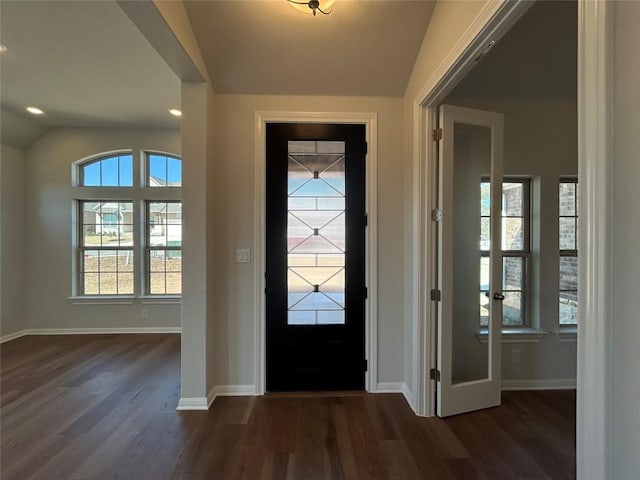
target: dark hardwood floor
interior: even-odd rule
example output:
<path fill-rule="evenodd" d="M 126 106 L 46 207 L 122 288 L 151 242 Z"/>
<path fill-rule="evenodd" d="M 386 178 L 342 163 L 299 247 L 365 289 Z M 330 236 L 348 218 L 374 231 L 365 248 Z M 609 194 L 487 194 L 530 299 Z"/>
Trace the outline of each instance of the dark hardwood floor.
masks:
<path fill-rule="evenodd" d="M 1 480 L 36 479 L 128 480 L 259 479 L 491 479 L 562 479 L 575 477 L 575 391 L 504 392 L 503 406 L 447 419 L 415 417 L 401 394 L 306 395 L 217 398 L 210 412 L 175 412 L 180 393 L 179 335 L 93 335 L 71 336 L 24 337 L 1 345 Z"/>

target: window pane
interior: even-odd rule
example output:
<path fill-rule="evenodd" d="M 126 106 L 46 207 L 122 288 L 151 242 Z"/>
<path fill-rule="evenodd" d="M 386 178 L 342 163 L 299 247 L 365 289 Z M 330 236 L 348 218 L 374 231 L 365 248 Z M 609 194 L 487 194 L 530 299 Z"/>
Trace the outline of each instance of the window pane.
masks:
<path fill-rule="evenodd" d="M 151 154 L 148 156 L 148 160 L 149 186 L 167 186 L 167 158 L 163 156 Z"/>
<path fill-rule="evenodd" d="M 503 326 L 522 326 L 525 324 L 524 319 L 525 318 L 524 311 L 524 304 L 522 292 L 504 292 L 505 299 L 503 301 Z"/>
<path fill-rule="evenodd" d="M 170 246 L 177 247 L 181 246 L 182 223 L 181 202 L 150 202 L 148 208 L 148 241 L 150 246 Z"/>
<path fill-rule="evenodd" d="M 104 273 L 100 272 L 100 284 L 99 286 L 100 294 L 105 295 L 113 295 L 117 294 L 117 277 L 116 273 Z"/>
<path fill-rule="evenodd" d="M 83 166 L 82 169 L 82 185 L 87 186 L 100 186 L 100 163 L 99 161 L 93 162 Z"/>
<path fill-rule="evenodd" d="M 559 246 L 561 250 L 576 250 L 576 222 L 574 217 L 564 218 L 564 217 L 559 219 Z"/>
<path fill-rule="evenodd" d="M 181 180 L 182 176 L 181 171 L 181 160 L 169 157 L 167 157 L 167 178 L 169 186 L 181 186 Z"/>
<path fill-rule="evenodd" d="M 525 280 L 525 258 L 521 257 L 503 257 L 503 290 L 516 290 L 520 291 L 524 290 Z"/>
<path fill-rule="evenodd" d="M 575 206 L 577 202 L 576 193 L 576 184 L 572 182 L 561 182 L 559 185 L 559 216 L 573 216 L 577 214 Z"/>
<path fill-rule="evenodd" d="M 165 250 L 150 250 L 150 256 L 149 267 L 151 272 L 166 272 L 165 261 Z"/>
<path fill-rule="evenodd" d="M 490 182 L 481 182 L 481 216 L 490 216 L 490 206 L 491 202 L 490 193 Z"/>
<path fill-rule="evenodd" d="M 181 274 L 182 266 L 182 252 L 179 250 L 169 250 L 166 254 L 166 294 L 181 294 L 181 282 L 182 278 Z"/>
<path fill-rule="evenodd" d="M 118 186 L 119 175 L 118 170 L 118 157 L 111 157 L 100 161 L 101 168 L 101 172 L 102 186 Z"/>
<path fill-rule="evenodd" d="M 489 257 L 481 257 L 480 262 L 480 295 L 479 299 L 480 307 L 480 324 L 483 328 L 488 326 L 489 307 L 489 298 L 488 294 L 489 286 L 489 263 Z"/>
<path fill-rule="evenodd" d="M 82 171 L 81 186 L 94 187 L 104 186 L 113 187 L 122 186 L 129 187 L 133 185 L 133 158 L 131 154 L 124 154 L 95 160 L 81 166 Z"/>
<path fill-rule="evenodd" d="M 166 294 L 165 281 L 165 276 L 164 272 L 160 273 L 153 273 L 153 271 L 150 275 L 150 294 Z"/>
<path fill-rule="evenodd" d="M 559 301 L 559 321 L 560 325 L 577 325 L 578 304 L 576 292 L 560 292 Z"/>
<path fill-rule="evenodd" d="M 181 246 L 182 222 L 181 202 L 171 202 L 167 204 L 166 211 L 167 235 L 167 246 Z"/>
<path fill-rule="evenodd" d="M 84 272 L 99 272 L 99 250 L 85 250 L 83 256 L 82 263 L 82 267 L 81 267 Z"/>
<path fill-rule="evenodd" d="M 101 246 L 101 236 L 96 233 L 96 224 L 85 224 L 83 227 L 82 245 L 87 246 Z"/>
<path fill-rule="evenodd" d="M 83 293 L 86 295 L 98 295 L 99 293 L 98 285 L 99 285 L 99 273 L 85 273 L 83 276 Z"/>
<path fill-rule="evenodd" d="M 577 257 L 571 256 L 562 256 L 560 259 L 560 290 L 570 290 L 577 291 L 578 271 L 578 261 Z"/>
<path fill-rule="evenodd" d="M 119 157 L 120 166 L 119 169 L 119 185 L 127 187 L 133 186 L 133 162 L 132 155 L 124 155 Z"/>
<path fill-rule="evenodd" d="M 502 250 L 524 250 L 524 222 L 523 218 L 502 218 Z"/>
<path fill-rule="evenodd" d="M 99 270 L 101 273 L 108 272 L 116 272 L 116 251 L 112 250 L 102 250 L 99 254 Z"/>
<path fill-rule="evenodd" d="M 480 249 L 484 251 L 490 251 L 490 243 L 491 239 L 490 234 L 490 217 L 482 217 L 481 220 L 481 232 L 480 245 Z"/>
<path fill-rule="evenodd" d="M 133 272 L 133 263 L 134 265 L 133 256 L 133 250 L 118 250 L 117 253 L 117 268 L 118 272 Z"/>
<path fill-rule="evenodd" d="M 507 183 L 503 183 L 503 216 L 523 216 L 524 194 L 524 188 L 522 183 Z"/>
<path fill-rule="evenodd" d="M 289 142 L 288 177 L 287 189 L 288 193 L 287 235 L 288 249 L 288 325 L 315 324 L 344 324 L 345 288 L 345 270 L 344 266 L 345 244 L 345 217 L 344 213 L 345 183 L 345 167 L 344 142 Z"/>
<path fill-rule="evenodd" d="M 176 295 L 181 293 L 181 272 L 167 272 L 166 281 L 166 293 Z"/>
<path fill-rule="evenodd" d="M 130 224 L 120 225 L 119 244 L 121 246 L 133 246 L 133 225 Z"/>
<path fill-rule="evenodd" d="M 134 293 L 133 273 L 119 273 L 117 279 L 118 277 L 118 294 L 128 294 L 130 295 Z"/>

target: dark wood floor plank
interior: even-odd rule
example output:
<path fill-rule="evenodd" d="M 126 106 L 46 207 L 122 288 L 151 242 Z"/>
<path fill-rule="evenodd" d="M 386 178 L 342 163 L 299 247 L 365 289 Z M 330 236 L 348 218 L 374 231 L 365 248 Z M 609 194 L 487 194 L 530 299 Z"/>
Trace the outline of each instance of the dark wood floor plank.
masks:
<path fill-rule="evenodd" d="M 444 419 L 415 417 L 402 395 L 347 392 L 266 395 L 261 397 L 217 397 L 210 412 L 179 412 L 175 410 L 180 394 L 180 340 L 178 335 L 96 335 L 82 336 L 24 337 L 0 346 L 0 437 L 0 475 L 3 480 L 159 480 L 432 479 L 436 480 L 575 479 L 575 391 L 504 392 L 502 407 Z"/>

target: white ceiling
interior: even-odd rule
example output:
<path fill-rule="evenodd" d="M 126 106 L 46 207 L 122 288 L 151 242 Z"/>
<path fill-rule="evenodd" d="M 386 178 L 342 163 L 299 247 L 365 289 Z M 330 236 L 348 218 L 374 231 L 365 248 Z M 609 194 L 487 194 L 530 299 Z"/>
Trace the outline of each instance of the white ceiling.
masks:
<path fill-rule="evenodd" d="M 9 49 L 0 55 L 0 141 L 24 149 L 50 127 L 179 128 L 179 119 L 169 116 L 166 109 L 180 105 L 180 81 L 125 14 L 113 0 L 43 1 L 0 1 L 0 42 Z M 402 96 L 435 2 L 424 0 L 338 0 L 331 15 L 315 17 L 301 13 L 282 0 L 236 0 L 186 1 L 186 7 L 217 93 L 388 96 Z M 457 96 L 486 96 L 575 97 L 576 21 L 575 2 L 538 2 L 478 65 L 453 93 Z M 23 113 L 26 105 L 36 105 L 48 112 L 42 117 L 33 117 Z"/>
<path fill-rule="evenodd" d="M 382 1 L 350 0 L 337 0 L 330 15 L 313 15 L 298 11 L 284 0 L 243 0 L 194 1 L 187 0 L 185 4 L 216 93 L 314 95 L 402 96 L 423 38 L 435 2 L 424 0 L 415 1 L 391 0 Z"/>
<path fill-rule="evenodd" d="M 114 1 L 1 1 L 0 6 L 0 41 L 8 50 L 0 54 L 0 74 L 1 142 L 24 149 L 46 130 L 53 127 L 93 127 L 116 128 L 136 127 L 155 128 L 179 128 L 179 119 L 168 115 L 167 108 L 180 106 L 180 81 Z M 26 105 L 35 105 L 46 111 L 46 115 L 35 118 L 23 112 Z"/>
<path fill-rule="evenodd" d="M 577 99 L 577 21 L 578 17 L 576 1 L 559 1 L 540 1 L 534 4 L 450 94 L 450 98 L 509 98 L 532 99 Z"/>

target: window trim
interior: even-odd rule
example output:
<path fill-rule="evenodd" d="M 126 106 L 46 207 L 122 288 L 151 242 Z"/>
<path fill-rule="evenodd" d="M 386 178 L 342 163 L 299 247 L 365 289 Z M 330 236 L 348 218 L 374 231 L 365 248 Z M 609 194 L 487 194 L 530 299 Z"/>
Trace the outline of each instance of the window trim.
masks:
<path fill-rule="evenodd" d="M 522 184 L 523 194 L 522 216 L 508 216 L 504 214 L 504 207 L 502 210 L 502 219 L 511 218 L 522 218 L 524 230 L 523 237 L 523 248 L 518 250 L 513 249 L 505 250 L 501 249 L 500 253 L 501 257 L 501 262 L 504 268 L 504 257 L 523 258 L 524 270 L 524 285 L 521 291 L 523 299 L 523 325 L 506 325 L 502 323 L 502 333 L 509 335 L 520 334 L 524 328 L 530 333 L 542 332 L 541 335 L 545 333 L 536 329 L 532 320 L 532 271 L 533 267 L 531 247 L 532 243 L 531 238 L 532 227 L 531 223 L 532 187 L 532 177 L 503 176 L 501 187 L 504 196 L 504 183 L 517 183 Z M 489 257 L 489 251 L 487 250 L 481 250 L 481 257 Z M 490 177 L 481 177 L 481 183 L 486 183 L 490 182 Z M 518 292 L 518 290 L 504 290 L 504 278 L 501 292 Z M 480 326 L 480 330 L 479 337 L 486 327 Z M 480 218 L 490 218 L 490 216 L 485 216 L 481 215 Z M 485 290 L 480 290 L 481 294 Z"/>
<path fill-rule="evenodd" d="M 72 218 L 73 232 L 71 245 L 72 253 L 71 257 L 72 267 L 71 294 L 68 299 L 72 305 L 91 304 L 120 304 L 131 303 L 137 299 L 144 303 L 181 303 L 181 295 L 173 294 L 148 296 L 144 294 L 146 281 L 145 249 L 146 245 L 145 232 L 145 202 L 150 201 L 168 202 L 175 201 L 182 202 L 182 187 L 147 187 L 145 173 L 147 153 L 155 153 L 174 158 L 182 163 L 181 155 L 145 149 L 116 149 L 88 156 L 73 162 L 71 172 L 71 185 L 73 189 L 72 206 Z M 133 206 L 133 242 L 134 266 L 133 270 L 134 282 L 134 290 L 133 295 L 120 294 L 88 295 L 83 294 L 81 253 L 82 249 L 82 221 L 80 208 L 81 202 L 131 202 Z M 82 168 L 89 163 L 119 155 L 132 155 L 133 186 L 82 186 Z"/>

